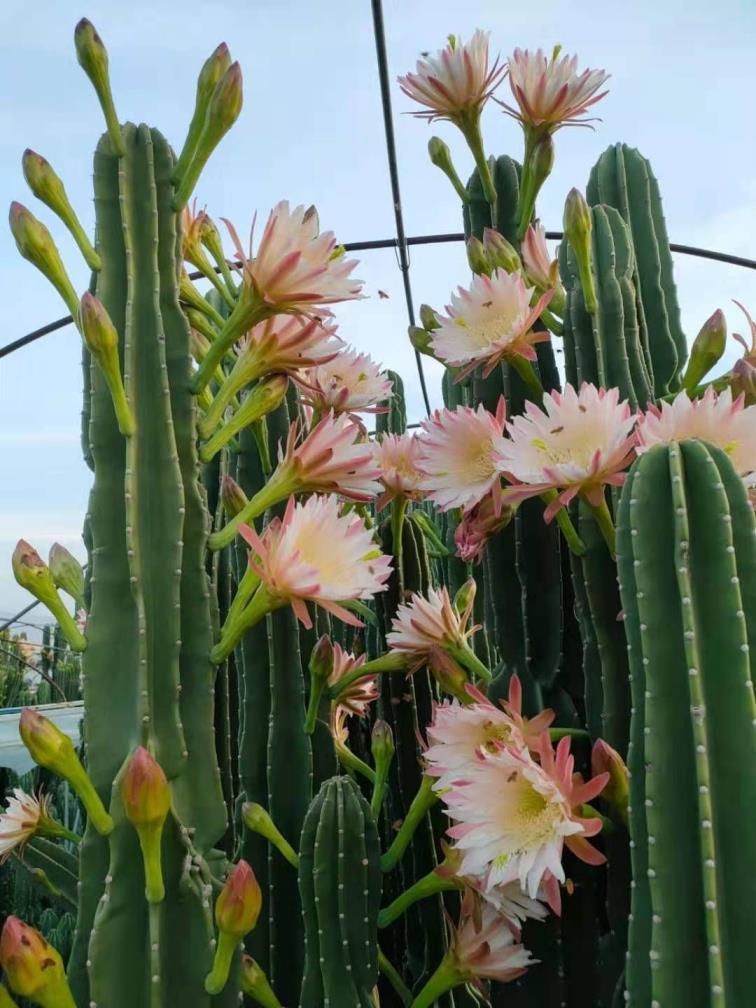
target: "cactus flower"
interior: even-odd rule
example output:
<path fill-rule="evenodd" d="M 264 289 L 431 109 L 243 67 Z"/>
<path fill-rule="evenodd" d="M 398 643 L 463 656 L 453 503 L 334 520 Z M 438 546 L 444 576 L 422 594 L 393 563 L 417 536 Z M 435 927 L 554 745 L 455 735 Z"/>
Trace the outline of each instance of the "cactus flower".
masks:
<path fill-rule="evenodd" d="M 626 476 L 623 471 L 632 459 L 634 439 L 631 435 L 635 420 L 626 401 L 620 402 L 618 389 L 605 390 L 584 382 L 578 393 L 567 383 L 563 393 L 555 391 L 543 396 L 544 411 L 529 401 L 524 415 L 513 418 L 507 426 L 507 437 L 498 442 L 496 463 L 513 485 L 502 490 L 505 502 L 516 502 L 554 489 L 560 492 L 545 510 L 545 518 L 549 522 L 559 509 L 580 493 L 594 506 L 599 506 L 603 499 L 603 485 L 622 485 Z"/>
<path fill-rule="evenodd" d="M 29 840 L 34 836 L 44 831 L 46 823 L 53 823 L 50 811 L 50 796 L 40 794 L 36 797 L 26 793 L 19 788 L 14 788 L 12 796 L 7 798 L 7 807 L 5 812 L 0 814 L 0 864 L 14 853 L 20 854 Z"/>
<path fill-rule="evenodd" d="M 480 562 L 488 542 L 495 534 L 507 526 L 514 516 L 515 509 L 508 505 L 502 505 L 500 499 L 496 500 L 493 493 L 488 493 L 470 509 L 464 513 L 454 532 L 454 539 L 457 556 L 467 563 Z"/>
<path fill-rule="evenodd" d="M 483 231 L 483 238 L 482 243 L 490 268 L 490 272 L 496 269 L 502 269 L 508 273 L 513 273 L 522 268 L 522 264 L 519 254 L 512 244 L 506 240 L 502 234 L 493 228 L 485 227 Z"/>
<path fill-rule="evenodd" d="M 240 940 L 255 927 L 262 907 L 262 893 L 253 871 L 246 861 L 240 859 L 227 878 L 223 888 L 217 899 L 215 907 L 215 921 L 219 930 L 230 934 Z"/>
<path fill-rule="evenodd" d="M 433 57 L 417 60 L 416 72 L 397 77 L 401 90 L 425 109 L 412 113 L 431 122 L 440 119 L 450 120 L 464 130 L 471 119 L 477 120 L 484 105 L 506 74 L 506 68 L 499 65 L 498 57 L 492 64 L 489 55 L 489 33 L 477 29 L 468 43 L 451 36 L 448 45 Z"/>
<path fill-rule="evenodd" d="M 507 62 L 509 81 L 518 108 L 500 102 L 504 110 L 522 123 L 524 127 L 540 133 L 550 133 L 566 125 L 583 125 L 591 120 L 582 118 L 587 110 L 607 94 L 607 90 L 597 93 L 610 76 L 605 71 L 588 69 L 578 74 L 576 56 L 560 56 L 560 48 L 556 47 L 550 59 L 540 48 L 534 52 L 517 48 Z"/>
<path fill-rule="evenodd" d="M 341 352 L 344 344 L 337 334 L 337 326 L 330 317 L 305 319 L 296 316 L 278 315 L 256 326 L 240 340 L 239 357 L 245 359 L 245 375 L 252 375 L 245 380 L 251 381 L 267 373 L 278 372 L 294 374 L 303 369 L 316 367 L 332 360 Z"/>
<path fill-rule="evenodd" d="M 558 260 L 552 257 L 546 241 L 545 232 L 540 223 L 528 225 L 522 244 L 522 256 L 525 273 L 528 279 L 540 291 L 553 290 L 554 294 L 549 305 L 550 309 L 562 317 L 565 309 L 565 293 L 560 281 Z"/>
<path fill-rule="evenodd" d="M 384 489 L 376 504 L 377 511 L 381 510 L 394 499 L 401 498 L 414 501 L 420 501 L 424 495 L 420 487 L 423 475 L 418 466 L 421 452 L 420 442 L 416 436 L 406 433 L 401 435 L 385 434 L 374 444 L 374 455 L 376 465 L 380 471 L 380 479 Z"/>
<path fill-rule="evenodd" d="M 351 625 L 360 626 L 361 622 L 340 603 L 351 600 L 366 599 L 384 590 L 391 570 L 391 559 L 376 549 L 372 533 L 355 513 L 342 513 L 337 497 L 331 496 L 311 496 L 303 504 L 290 497 L 283 519 L 273 519 L 260 536 L 251 527 L 242 525 L 238 530 L 251 546 L 250 565 L 261 579 L 265 597 L 257 602 L 257 606 L 276 607 L 290 604 L 301 623 L 309 629 L 312 625 L 306 604 L 309 600 Z"/>
<path fill-rule="evenodd" d="M 460 378 L 482 363 L 484 378 L 503 360 L 520 357 L 530 360 L 536 360 L 534 344 L 550 339 L 547 332 L 533 332 L 532 327 L 552 298 L 552 291 L 545 292 L 531 309 L 531 302 L 535 288 L 527 287 L 520 273 L 510 274 L 498 269 L 489 276 L 476 274 L 468 290 L 459 286 L 457 294 L 452 294 L 451 304 L 446 306 L 446 315 L 439 315 L 440 327 L 432 333 L 431 347 L 435 355 L 447 365 L 461 368 Z"/>
<path fill-rule="evenodd" d="M 379 695 L 375 673 L 368 673 L 364 677 L 355 679 L 340 693 L 340 684 L 347 676 L 351 679 L 353 675 L 365 662 L 365 655 L 356 656 L 352 653 L 344 650 L 338 642 L 333 642 L 333 661 L 332 670 L 328 678 L 328 684 L 339 705 L 352 714 L 363 716 L 367 714 L 369 706 Z"/>
<path fill-rule="evenodd" d="M 0 963 L 8 983 L 14 993 L 32 1000 L 42 1008 L 76 1008 L 65 974 L 65 969 L 61 956 L 42 936 L 39 932 L 14 916 L 9 916 L 5 922 L 0 937 Z"/>
<path fill-rule="evenodd" d="M 232 518 L 241 512 L 248 502 L 248 499 L 241 487 L 230 475 L 224 474 L 221 480 L 221 488 L 220 492 L 222 504 L 225 512 L 228 517 Z"/>
<path fill-rule="evenodd" d="M 171 793 L 164 771 L 145 747 L 139 746 L 129 760 L 121 780 L 120 791 L 126 817 L 136 830 L 138 835 L 144 863 L 146 895 L 148 902 L 155 904 L 163 901 L 165 893 L 162 872 L 161 841 L 163 828 L 171 806 Z"/>
<path fill-rule="evenodd" d="M 453 411 L 448 409 L 438 410 L 424 420 L 417 438 L 420 445 L 418 467 L 423 474 L 419 486 L 441 511 L 447 511 L 456 507 L 468 512 L 488 494 L 493 492 L 495 503 L 500 482 L 500 473 L 496 463 L 497 447 L 502 438 L 505 421 L 506 406 L 504 399 L 500 398 L 495 415 L 490 413 L 480 404 L 475 411 L 469 407 L 459 407 Z"/>
<path fill-rule="evenodd" d="M 294 376 L 300 389 L 303 401 L 319 413 L 330 410 L 341 413 L 378 413 L 387 411 L 382 404 L 392 397 L 392 383 L 381 370 L 380 366 L 366 354 L 358 353 L 350 347 L 327 362 Z"/>
<path fill-rule="evenodd" d="M 53 581 L 56 587 L 70 595 L 79 607 L 83 606 L 85 583 L 84 571 L 81 565 L 71 553 L 63 546 L 55 541 L 49 551 L 48 564 Z"/>
<path fill-rule="evenodd" d="M 756 470 L 756 406 L 745 406 L 743 394 L 734 399 L 729 388 L 718 394 L 709 386 L 701 399 L 691 399 L 685 391 L 681 391 L 672 403 L 662 402 L 661 406 L 652 405 L 642 414 L 637 427 L 637 453 L 641 454 L 656 444 L 698 438 L 725 450 L 738 473 L 745 478 Z"/>

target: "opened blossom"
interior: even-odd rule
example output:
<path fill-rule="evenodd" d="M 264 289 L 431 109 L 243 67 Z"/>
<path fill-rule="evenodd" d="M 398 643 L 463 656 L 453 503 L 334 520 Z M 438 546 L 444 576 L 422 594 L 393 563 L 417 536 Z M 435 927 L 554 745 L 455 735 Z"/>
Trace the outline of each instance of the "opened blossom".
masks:
<path fill-rule="evenodd" d="M 575 771 L 568 738 L 561 739 L 554 753 L 547 733 L 543 733 L 538 749 L 539 764 L 524 750 L 505 745 L 493 756 L 479 760 L 464 779 L 443 794 L 449 816 L 456 822 L 448 831 L 462 855 L 461 873 L 485 877 L 485 890 L 517 880 L 529 897 L 534 898 L 550 872 L 559 882 L 565 880 L 562 858 L 565 845 L 581 859 L 591 864 L 602 864 L 606 858 L 587 841 L 601 830 L 601 819 L 581 817 L 581 806 L 599 794 L 608 780 L 608 774 L 602 774 L 585 783 Z"/>
<path fill-rule="evenodd" d="M 291 209 L 288 201 L 282 200 L 271 211 L 255 256 L 246 254 L 234 226 L 226 222 L 238 255 L 243 264 L 244 282 L 250 286 L 261 304 L 281 312 L 300 312 L 313 315 L 318 307 L 361 297 L 362 283 L 350 276 L 358 262 L 338 255 L 337 241 L 332 231 L 320 232 L 317 212 L 314 207 L 305 208 L 301 205 Z"/>
<path fill-rule="evenodd" d="M 380 472 L 380 478 L 384 491 L 378 499 L 376 506 L 379 511 L 393 499 L 402 498 L 407 500 L 420 501 L 424 495 L 420 487 L 423 475 L 418 465 L 421 453 L 421 444 L 415 435 L 405 433 L 401 435 L 391 434 L 384 434 L 374 444 L 375 463 Z"/>
<path fill-rule="evenodd" d="M 474 601 L 474 593 L 470 593 L 466 606 L 460 613 L 456 610 L 445 587 L 438 589 L 430 587 L 425 595 L 413 594 L 410 602 L 400 604 L 392 621 L 392 630 L 385 636 L 389 649 L 406 654 L 413 668 L 426 663 L 432 650 L 436 648 L 452 652 L 454 656 L 459 652 L 467 649 L 467 639 L 478 627 L 468 626 Z"/>
<path fill-rule="evenodd" d="M 583 125 L 591 120 L 582 118 L 589 109 L 608 93 L 600 90 L 610 76 L 605 71 L 587 69 L 578 74 L 576 56 L 560 56 L 558 46 L 550 58 L 540 49 L 533 52 L 517 48 L 507 62 L 510 85 L 517 107 L 501 103 L 506 112 L 519 120 L 525 127 L 539 132 L 550 133 L 565 125 Z"/>
<path fill-rule="evenodd" d="M 459 287 L 446 308 L 446 315 L 438 314 L 439 327 L 432 332 L 430 345 L 435 355 L 448 365 L 461 368 L 461 377 L 482 363 L 484 378 L 504 359 L 520 357 L 530 360 L 536 360 L 535 343 L 550 340 L 548 332 L 533 332 L 532 327 L 548 304 L 553 296 L 551 291 L 544 292 L 532 308 L 530 304 L 536 289 L 527 286 L 520 273 L 509 273 L 497 268 L 490 277 L 483 274 L 475 275 L 469 289 Z"/>
<path fill-rule="evenodd" d="M 338 697 L 338 706 L 348 713 L 363 716 L 368 712 L 369 704 L 378 698 L 378 692 L 376 674 L 369 674 L 355 680 Z M 340 683 L 346 676 L 350 676 L 365 663 L 365 655 L 356 656 L 344 650 L 338 642 L 334 642 L 332 648 L 333 669 L 328 679 L 328 684 L 333 692 L 338 692 Z"/>
<path fill-rule="evenodd" d="M 497 57 L 492 63 L 489 56 L 489 33 L 477 29 L 468 43 L 451 37 L 448 45 L 434 56 L 428 56 L 417 61 L 415 73 L 409 73 L 398 78 L 401 90 L 410 98 L 425 108 L 413 114 L 430 122 L 440 119 L 449 120 L 464 129 L 470 121 L 476 120 L 483 106 L 506 74 L 506 68 L 500 65 Z"/>
<path fill-rule="evenodd" d="M 521 247 L 522 260 L 527 278 L 540 290 L 550 290 L 554 292 L 549 307 L 561 316 L 564 310 L 565 296 L 564 290 L 560 282 L 558 260 L 552 256 L 547 243 L 543 227 L 538 223 L 528 225 Z"/>
<path fill-rule="evenodd" d="M 420 445 L 418 467 L 424 474 L 419 486 L 441 511 L 446 511 L 456 507 L 468 511 L 488 494 L 492 492 L 495 508 L 499 501 L 500 473 L 497 464 L 498 447 L 503 435 L 506 411 L 504 399 L 500 398 L 495 415 L 488 412 L 481 404 L 474 410 L 469 407 L 459 407 L 454 411 L 447 409 L 437 410 L 424 421 L 417 437 Z"/>
<path fill-rule="evenodd" d="M 330 410 L 340 413 L 386 412 L 384 404 L 392 395 L 392 383 L 382 371 L 380 366 L 367 355 L 348 348 L 326 362 L 300 373 L 295 376 L 303 402 L 320 413 Z"/>
<path fill-rule="evenodd" d="M 725 450 L 738 473 L 745 478 L 756 470 L 756 405 L 746 406 L 743 394 L 734 399 L 731 390 L 727 389 L 717 394 L 710 385 L 701 399 L 690 399 L 685 391 L 680 392 L 671 403 L 663 402 L 660 407 L 652 404 L 637 423 L 638 454 L 657 444 L 698 438 Z"/>
<path fill-rule="evenodd" d="M 311 602 L 325 609 L 351 625 L 360 626 L 360 621 L 340 603 L 348 600 L 367 599 L 384 590 L 391 571 L 391 559 L 376 548 L 372 533 L 357 514 L 341 512 L 337 497 L 315 495 L 300 504 L 290 497 L 283 519 L 273 518 L 260 536 L 251 526 L 241 525 L 239 531 L 251 547 L 249 562 L 254 572 L 260 577 L 263 596 L 256 602 L 259 608 L 275 608 L 289 604 L 305 627 L 313 626 L 305 603 Z"/>
<path fill-rule="evenodd" d="M 580 493 L 594 506 L 601 506 L 605 485 L 622 485 L 626 475 L 624 471 L 633 457 L 634 438 L 632 432 L 635 420 L 626 401 L 621 402 L 617 388 L 605 390 L 584 382 L 578 393 L 567 383 L 563 393 L 554 391 L 543 396 L 543 410 L 531 402 L 526 403 L 526 414 L 513 418 L 507 426 L 508 437 L 498 443 L 497 464 L 513 485 L 503 490 L 506 502 L 516 502 L 554 489 L 560 492 L 545 510 L 545 519 L 550 521 L 559 509 Z"/>
<path fill-rule="evenodd" d="M 237 358 L 244 370 L 245 383 L 275 372 L 293 374 L 302 369 L 313 367 L 331 360 L 342 350 L 344 344 L 337 334 L 337 326 L 329 317 L 319 318 L 307 318 L 282 314 L 274 316 L 257 325 L 239 341 Z"/>
<path fill-rule="evenodd" d="M 41 795 L 37 797 L 29 794 L 17 787 L 7 799 L 7 808 L 0 816 L 0 864 L 14 853 L 21 853 L 27 842 L 47 824 L 51 824 L 50 797 Z"/>
<path fill-rule="evenodd" d="M 475 906 L 475 897 L 469 891 L 463 902 L 460 919 L 451 941 L 450 955 L 461 980 L 471 981 L 490 980 L 505 983 L 517 978 L 531 965 L 535 963 L 527 949 L 519 943 L 511 927 L 508 919 L 489 903 L 484 901 Z"/>

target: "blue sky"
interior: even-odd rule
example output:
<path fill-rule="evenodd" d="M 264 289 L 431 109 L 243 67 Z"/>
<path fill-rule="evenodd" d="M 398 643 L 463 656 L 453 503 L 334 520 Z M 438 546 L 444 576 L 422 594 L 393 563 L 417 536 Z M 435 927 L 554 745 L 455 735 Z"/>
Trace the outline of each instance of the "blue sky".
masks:
<path fill-rule="evenodd" d="M 59 172 L 86 228 L 92 230 L 91 157 L 103 121 L 89 84 L 75 62 L 72 28 L 83 13 L 94 22 L 109 48 L 116 106 L 122 119 L 147 120 L 180 146 L 191 114 L 197 70 L 217 42 L 225 39 L 245 72 L 245 105 L 240 120 L 213 157 L 196 192 L 213 216 L 228 216 L 245 232 L 255 209 L 264 215 L 278 198 L 317 204 L 322 224 L 344 241 L 393 236 L 393 222 L 368 0 L 244 0 L 174 4 L 132 1 L 4 0 L 0 10 L 0 201 L 23 200 L 51 227 L 78 289 L 86 287 L 86 269 L 70 238 L 24 188 L 19 159 L 26 145 L 45 155 Z M 594 132 L 577 128 L 557 133 L 557 163 L 538 204 L 546 227 L 560 228 L 562 200 L 570 186 L 584 187 L 591 166 L 607 145 L 620 139 L 638 147 L 651 160 L 660 181 L 671 240 L 756 257 L 756 138 L 751 117 L 755 82 L 756 5 L 747 0 L 638 0 L 631 4 L 602 0 L 540 0 L 539 4 L 436 0 L 384 0 L 391 77 L 412 68 L 419 51 L 439 49 L 449 31 L 467 37 L 477 27 L 491 30 L 494 51 L 561 44 L 586 66 L 606 68 L 613 76 Z M 79 533 L 90 479 L 79 452 L 80 370 L 79 336 L 69 328 L 0 361 L 0 448 L 4 465 L 0 490 L 0 617 L 22 607 L 28 597 L 13 583 L 9 560 L 15 541 L 24 535 L 44 553 L 56 538 L 82 557 Z M 364 253 L 358 272 L 370 299 L 341 309 L 342 336 L 405 375 L 413 419 L 422 413 L 394 251 Z M 460 207 L 446 180 L 427 161 L 426 142 L 434 131 L 448 141 L 464 178 L 471 160 L 448 124 L 429 126 L 404 114 L 411 105 L 394 85 L 393 98 L 405 218 L 408 234 L 458 230 Z M 725 308 L 731 328 L 742 331 L 741 318 L 729 299 L 736 297 L 756 311 L 756 275 L 741 269 L 677 257 L 677 273 L 684 323 L 691 336 L 716 306 Z M 19 257 L 5 225 L 0 228 L 2 344 L 66 312 L 43 278 Z M 453 286 L 468 279 L 461 246 L 412 249 L 412 279 L 416 302 L 444 305 Z M 520 154 L 522 137 L 516 123 L 491 107 L 483 120 L 488 152 Z M 439 374 L 430 368 L 429 381 L 436 404 Z"/>

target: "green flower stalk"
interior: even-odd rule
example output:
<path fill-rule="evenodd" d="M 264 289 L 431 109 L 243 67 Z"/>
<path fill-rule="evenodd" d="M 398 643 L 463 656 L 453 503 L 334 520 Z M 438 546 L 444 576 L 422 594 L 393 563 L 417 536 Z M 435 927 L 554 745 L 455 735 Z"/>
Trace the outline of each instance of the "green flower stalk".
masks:
<path fill-rule="evenodd" d="M 236 121 L 241 111 L 243 99 L 242 78 L 241 68 L 238 63 L 233 63 L 226 70 L 215 87 L 210 98 L 203 124 L 181 176 L 177 178 L 177 187 L 174 197 L 174 207 L 181 210 L 186 204 L 194 188 L 205 165 L 222 138 L 230 129 Z"/>
<path fill-rule="evenodd" d="M 282 1008 L 281 1004 L 272 989 L 265 973 L 256 961 L 247 955 L 243 955 L 241 962 L 241 988 L 242 992 L 264 1008 Z"/>
<path fill-rule="evenodd" d="M 237 292 L 237 286 L 233 277 L 224 253 L 221 237 L 217 227 L 213 220 L 205 213 L 200 228 L 200 238 L 202 243 L 209 252 L 218 267 L 230 293 L 235 296 Z"/>
<path fill-rule="evenodd" d="M 205 990 L 210 994 L 218 994 L 226 987 L 234 954 L 241 941 L 256 925 L 262 906 L 262 893 L 253 871 L 246 861 L 240 860 L 230 874 L 216 902 L 215 915 L 218 936 L 212 969 L 205 981 Z"/>
<path fill-rule="evenodd" d="M 196 212 L 196 198 L 190 206 L 185 206 L 182 215 L 182 233 L 183 243 L 182 250 L 184 260 L 195 266 L 201 273 L 214 287 L 229 309 L 233 311 L 235 300 L 232 293 L 218 274 L 206 253 L 202 241 L 202 232 L 206 215 L 203 210 Z"/>
<path fill-rule="evenodd" d="M 563 222 L 565 238 L 572 248 L 577 261 L 580 281 L 586 308 L 589 314 L 595 315 L 597 308 L 597 298 L 592 263 L 591 235 L 592 231 L 592 215 L 585 199 L 578 189 L 574 188 L 569 191 L 565 204 Z"/>
<path fill-rule="evenodd" d="M 334 669 L 334 652 L 330 636 L 323 634 L 312 650 L 308 666 L 310 677 L 310 689 L 308 705 L 304 725 L 304 731 L 311 735 L 315 730 L 319 710 L 322 697 Z"/>
<path fill-rule="evenodd" d="M 400 828 L 390 846 L 381 859 L 381 867 L 384 872 L 391 871 L 401 859 L 410 843 L 415 832 L 427 813 L 439 799 L 437 794 L 433 791 L 434 780 L 424 774 L 420 787 L 412 802 L 405 818 Z"/>
<path fill-rule="evenodd" d="M 7 988 L 0 984 L 0 1008 L 17 1008 L 16 1002 L 11 997 L 7 990 Z"/>
<path fill-rule="evenodd" d="M 69 200 L 62 181 L 45 158 L 27 148 L 22 156 L 22 167 L 25 178 L 33 194 L 55 212 L 69 230 L 82 253 L 88 265 L 93 271 L 101 270 L 101 260 L 88 238 Z"/>
<path fill-rule="evenodd" d="M 120 432 L 127 438 L 135 433 L 135 424 L 132 412 L 126 396 L 121 371 L 118 347 L 118 333 L 105 307 L 93 293 L 87 292 L 82 296 L 79 312 L 81 332 L 88 349 L 101 370 L 111 396 Z"/>
<path fill-rule="evenodd" d="M 551 135 L 547 133 L 536 138 L 530 143 L 526 144 L 526 149 L 518 208 L 518 221 L 517 234 L 518 240 L 522 241 L 534 214 L 537 197 L 544 183 L 551 172 L 554 162 L 554 145 Z"/>
<path fill-rule="evenodd" d="M 198 76 L 195 107 L 183 148 L 175 166 L 172 178 L 175 184 L 180 181 L 194 156 L 198 142 L 204 128 L 211 100 L 217 86 L 232 63 L 228 47 L 224 42 L 219 44 L 203 65 Z"/>
<path fill-rule="evenodd" d="M 20 254 L 37 268 L 52 284 L 61 296 L 75 321 L 78 315 L 78 297 L 66 271 L 56 245 L 47 228 L 22 204 L 14 201 L 10 205 L 9 218 L 10 227 Z"/>
<path fill-rule="evenodd" d="M 126 818 L 136 829 L 143 857 L 146 899 L 151 904 L 161 903 L 166 896 L 163 879 L 161 842 L 164 825 L 172 804 L 170 788 L 164 772 L 146 748 L 140 746 L 134 752 L 128 762 L 121 781 L 120 792 Z"/>
<path fill-rule="evenodd" d="M 429 140 L 428 151 L 431 163 L 440 169 L 448 178 L 463 204 L 469 203 L 470 195 L 455 169 L 448 145 L 438 137 L 434 136 Z"/>
<path fill-rule="evenodd" d="M 18 542 L 12 557 L 12 568 L 15 579 L 19 585 L 27 590 L 48 608 L 57 621 L 70 645 L 74 651 L 81 652 L 86 649 L 86 640 L 58 593 L 51 571 L 31 545 L 23 539 Z"/>
<path fill-rule="evenodd" d="M 726 319 L 721 309 L 717 309 L 704 324 L 694 340 L 682 383 L 683 389 L 691 394 L 723 356 L 726 347 L 727 333 Z"/>
<path fill-rule="evenodd" d="M 101 835 L 106 836 L 113 830 L 113 822 L 103 805 L 76 753 L 72 741 L 55 724 L 32 708 L 25 708 L 22 712 L 19 723 L 19 733 L 24 744 L 35 762 L 68 782 L 82 801 L 90 822 Z"/>
<path fill-rule="evenodd" d="M 296 869 L 299 865 L 299 859 L 298 855 L 276 826 L 268 812 L 259 803 L 247 802 L 242 807 L 242 820 L 247 829 L 263 837 Z"/>
<path fill-rule="evenodd" d="M 85 580 L 84 571 L 81 565 L 71 553 L 64 547 L 56 542 L 51 547 L 48 559 L 48 564 L 53 581 L 57 588 L 66 592 L 76 603 L 77 609 L 84 608 Z"/>
<path fill-rule="evenodd" d="M 109 79 L 108 62 L 108 54 L 100 37 L 90 21 L 83 17 L 76 26 L 74 38 L 78 61 L 92 83 L 101 106 L 114 152 L 121 158 L 126 153 L 118 117 L 116 113 Z"/>
<path fill-rule="evenodd" d="M 40 933 L 16 917 L 10 915 L 5 922 L 0 939 L 0 965 L 11 988 L 19 996 L 28 998 L 42 1008 L 76 1008 L 66 977 L 63 961 L 58 951 L 49 944 Z M 13 1003 L 9 996 L 0 994 L 0 1005 Z"/>
<path fill-rule="evenodd" d="M 375 770 L 375 777 L 371 802 L 371 811 L 376 821 L 380 814 L 388 781 L 389 772 L 395 752 L 395 745 L 391 727 L 383 719 L 378 719 L 374 724 L 371 735 L 371 751 L 373 758 Z"/>
<path fill-rule="evenodd" d="M 288 385 L 288 376 L 277 374 L 266 377 L 255 385 L 248 393 L 227 423 L 222 426 L 200 447 L 199 456 L 201 461 L 208 462 L 242 430 L 257 423 L 280 406 L 284 399 Z M 205 417 L 215 412 L 216 400 L 214 400 Z"/>
<path fill-rule="evenodd" d="M 183 305 L 188 305 L 204 316 L 220 331 L 225 327 L 226 321 L 223 317 L 200 293 L 190 279 L 186 270 L 182 268 L 179 284 L 179 291 L 180 299 Z M 212 344 L 213 339 L 218 337 L 218 333 L 202 332 Z M 213 369 L 208 376 L 212 377 L 215 367 L 222 361 L 223 353 L 213 362 Z"/>

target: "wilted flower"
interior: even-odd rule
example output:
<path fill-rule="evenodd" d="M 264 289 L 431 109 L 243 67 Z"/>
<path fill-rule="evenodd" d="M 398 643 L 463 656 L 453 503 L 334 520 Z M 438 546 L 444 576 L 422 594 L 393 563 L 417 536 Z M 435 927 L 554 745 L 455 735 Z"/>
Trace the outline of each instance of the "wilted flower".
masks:
<path fill-rule="evenodd" d="M 461 873 L 484 876 L 486 889 L 517 880 L 531 898 L 535 898 L 547 871 L 560 881 L 566 880 L 561 861 L 565 844 L 578 857 L 591 864 L 601 864 L 606 859 L 585 839 L 601 831 L 600 818 L 582 818 L 579 814 L 582 804 L 599 794 L 609 777 L 605 773 L 585 783 L 574 771 L 574 759 L 570 754 L 570 739 L 560 740 L 555 755 L 547 734 L 543 733 L 538 750 L 540 765 L 524 750 L 505 745 L 491 758 L 479 760 L 466 777 L 443 795 L 449 815 L 457 823 L 447 831 L 463 854 Z"/>
<path fill-rule="evenodd" d="M 543 397 L 544 410 L 528 401 L 524 415 L 515 417 L 507 426 L 508 437 L 499 442 L 496 459 L 500 469 L 515 485 L 502 490 L 506 501 L 519 501 L 555 488 L 561 492 L 546 509 L 545 520 L 551 520 L 558 509 L 568 503 L 579 493 L 596 506 L 602 502 L 604 485 L 621 485 L 626 477 L 623 470 L 631 460 L 634 441 L 631 433 L 635 420 L 626 401 L 620 402 L 617 388 L 606 390 L 584 383 L 578 393 L 568 383 L 562 394 L 555 390 Z"/>
<path fill-rule="evenodd" d="M 400 604 L 392 621 L 392 630 L 387 634 L 386 641 L 390 649 L 403 652 L 409 655 L 415 668 L 427 662 L 430 649 L 436 647 L 453 652 L 466 648 L 467 639 L 478 627 L 468 626 L 474 599 L 472 595 L 467 606 L 460 613 L 453 606 L 446 587 L 438 589 L 430 587 L 425 595 L 413 594 L 410 602 Z"/>
<path fill-rule="evenodd" d="M 417 435 L 420 446 L 418 465 L 424 476 L 419 485 L 441 511 L 457 508 L 469 510 L 492 491 L 497 503 L 500 474 L 496 462 L 498 446 L 502 439 L 506 410 L 505 399 L 500 398 L 495 415 L 490 413 L 481 405 L 475 410 L 469 407 L 459 407 L 454 411 L 447 409 L 437 410 L 423 422 L 421 432 Z"/>
<path fill-rule="evenodd" d="M 440 327 L 432 333 L 431 347 L 435 355 L 448 365 L 462 368 L 461 376 L 470 372 L 479 364 L 484 364 L 483 377 L 487 376 L 502 360 L 518 356 L 531 360 L 536 360 L 535 343 L 550 340 L 548 332 L 533 332 L 532 327 L 552 298 L 552 291 L 545 292 L 531 309 L 530 303 L 535 289 L 527 287 L 520 273 L 509 274 L 501 270 L 495 270 L 490 277 L 483 274 L 475 276 L 468 290 L 460 286 L 446 307 L 447 314 L 439 316 Z"/>
<path fill-rule="evenodd" d="M 502 504 L 498 494 L 496 500 L 493 493 L 489 493 L 463 515 L 454 533 L 454 538 L 457 556 L 465 562 L 479 562 L 490 538 L 507 526 L 514 516 L 514 507 Z"/>
<path fill-rule="evenodd" d="M 380 405 L 392 396 L 392 383 L 381 370 L 380 366 L 367 355 L 348 348 L 327 362 L 294 376 L 301 391 L 303 401 L 321 414 L 329 410 L 340 413 L 385 412 L 386 408 Z"/>
<path fill-rule="evenodd" d="M 502 107 L 526 127 L 538 132 L 550 133 L 565 125 L 582 125 L 589 121 L 581 118 L 587 110 L 605 96 L 607 91 L 598 92 L 609 76 L 604 70 L 587 70 L 577 74 L 577 57 L 559 56 L 560 48 L 556 47 L 550 60 L 540 48 L 534 52 L 516 49 L 508 61 L 509 82 L 518 108 L 514 108 L 502 102 Z"/>
<path fill-rule="evenodd" d="M 528 950 L 518 943 L 508 919 L 487 902 L 479 901 L 477 907 L 475 895 L 469 890 L 463 901 L 460 920 L 453 935 L 449 955 L 454 963 L 461 981 L 491 980 L 505 983 L 517 978 L 534 962 Z"/>
<path fill-rule="evenodd" d="M 375 463 L 380 471 L 380 479 L 385 491 L 377 501 L 376 506 L 379 511 L 395 498 L 404 498 L 415 501 L 422 500 L 423 494 L 420 485 L 423 475 L 418 466 L 421 450 L 419 439 L 411 434 L 396 435 L 387 433 L 374 443 Z"/>
<path fill-rule="evenodd" d="M 731 389 L 726 389 L 718 394 L 709 386 L 701 399 L 691 400 L 685 391 L 681 391 L 672 403 L 662 402 L 661 407 L 650 405 L 639 421 L 637 428 L 637 451 L 640 455 L 656 444 L 698 438 L 725 450 L 740 476 L 746 476 L 756 470 L 756 406 L 745 406 L 742 394 L 733 400 Z"/>
<path fill-rule="evenodd" d="M 450 36 L 449 44 L 434 57 L 428 57 L 417 61 L 415 74 L 409 73 L 398 78 L 401 89 L 410 98 L 424 106 L 425 110 L 412 114 L 430 121 L 446 119 L 465 129 L 470 121 L 476 121 L 483 106 L 505 75 L 507 68 L 499 66 L 498 58 L 490 65 L 488 40 L 490 33 L 477 30 L 468 43 Z"/>
<path fill-rule="evenodd" d="M 343 693 L 338 696 L 338 705 L 343 708 L 349 713 L 364 716 L 367 712 L 370 703 L 377 699 L 378 695 L 376 680 L 376 674 L 368 674 L 362 678 L 356 679 Z M 366 662 L 365 655 L 356 656 L 344 650 L 338 642 L 333 642 L 333 668 L 328 680 L 328 684 L 334 692 L 338 691 L 340 681 L 346 676 L 351 674 Z"/>
<path fill-rule="evenodd" d="M 309 629 L 312 625 L 305 602 L 311 601 L 353 625 L 361 625 L 359 620 L 339 603 L 343 601 L 369 598 L 385 589 L 391 568 L 391 558 L 380 553 L 373 540 L 372 533 L 355 513 L 341 513 L 338 500 L 335 496 L 311 496 L 303 504 L 290 497 L 283 519 L 272 519 L 260 536 L 252 527 L 241 525 L 239 531 L 251 546 L 250 564 L 261 579 L 267 596 L 275 606 L 290 604 L 300 621 Z"/>

